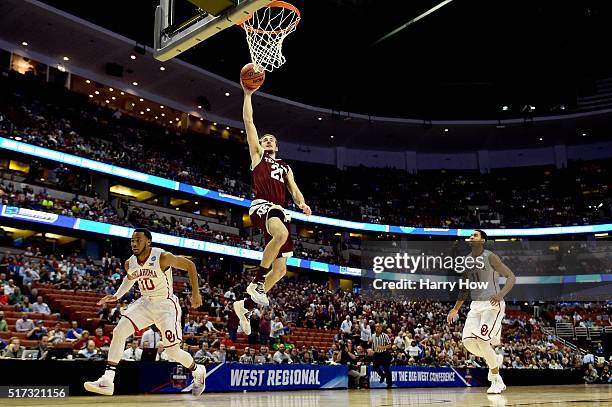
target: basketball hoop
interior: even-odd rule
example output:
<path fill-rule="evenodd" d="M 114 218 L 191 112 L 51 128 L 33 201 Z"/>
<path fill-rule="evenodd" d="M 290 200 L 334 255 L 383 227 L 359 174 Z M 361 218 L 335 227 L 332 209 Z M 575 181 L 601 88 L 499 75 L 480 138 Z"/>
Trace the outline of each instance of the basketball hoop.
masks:
<path fill-rule="evenodd" d="M 239 24 L 245 30 L 252 61 L 255 65 L 254 69 L 259 72 L 263 70 L 270 72 L 284 64 L 286 60 L 282 53 L 282 48 L 283 40 L 296 29 L 301 17 L 300 12 L 296 7 L 288 3 L 281 1 L 273 1 L 268 5 L 256 11 L 247 19 Z"/>

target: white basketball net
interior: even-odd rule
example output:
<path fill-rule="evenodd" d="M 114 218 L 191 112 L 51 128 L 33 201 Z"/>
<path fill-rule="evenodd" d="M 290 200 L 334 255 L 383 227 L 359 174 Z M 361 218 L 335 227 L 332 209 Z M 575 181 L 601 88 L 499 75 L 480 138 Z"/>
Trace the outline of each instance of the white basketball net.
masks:
<path fill-rule="evenodd" d="M 259 71 L 264 70 L 270 72 L 284 64 L 286 60 L 282 53 L 283 40 L 296 29 L 296 27 L 300 20 L 300 15 L 298 11 L 292 8 L 286 7 L 278 4 L 279 2 L 274 2 L 269 5 L 260 9 L 253 13 L 252 17 L 241 24 L 245 31 L 252 61 L 255 65 L 254 70 Z"/>

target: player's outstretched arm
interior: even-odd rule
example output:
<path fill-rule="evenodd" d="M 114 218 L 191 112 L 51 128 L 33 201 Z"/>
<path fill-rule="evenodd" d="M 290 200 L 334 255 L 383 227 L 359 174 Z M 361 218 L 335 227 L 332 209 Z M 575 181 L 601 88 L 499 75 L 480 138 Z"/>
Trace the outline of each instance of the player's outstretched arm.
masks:
<path fill-rule="evenodd" d="M 504 286 L 497 295 L 493 296 L 490 300 L 492 305 L 497 305 L 510 291 L 513 287 L 516 281 L 516 278 L 514 274 L 501 260 L 498 255 L 494 254 L 490 254 L 489 258 L 491 266 L 502 276 L 506 278 L 506 282 Z"/>
<path fill-rule="evenodd" d="M 105 303 L 114 303 L 120 299 L 132 288 L 136 281 L 135 279 L 130 279 L 128 274 L 123 278 L 121 285 L 114 295 L 108 295 L 102 298 L 96 305 L 101 305 Z M 124 269 L 128 272 L 128 263 L 127 260 L 124 264 Z"/>
<path fill-rule="evenodd" d="M 243 119 L 247 136 L 247 140 L 249 147 L 249 151 L 252 165 L 251 168 L 259 162 L 263 153 L 263 149 L 260 145 L 257 130 L 254 123 L 251 95 L 253 94 L 254 90 L 248 89 L 241 83 L 244 92 L 243 115 Z"/>
<path fill-rule="evenodd" d="M 202 299 L 200 294 L 197 270 L 195 264 L 190 260 L 181 256 L 176 256 L 168 252 L 164 252 L 160 257 L 160 266 L 164 271 L 167 267 L 171 267 L 187 271 L 190 279 L 192 293 L 191 304 L 192 308 L 199 308 L 202 304 Z"/>
<path fill-rule="evenodd" d="M 294 178 L 293 172 L 290 167 L 288 173 L 286 177 L 286 184 L 289 191 L 292 196 L 294 201 L 299 208 L 307 215 L 311 215 L 312 213 L 311 209 L 306 203 L 303 195 L 297 185 Z"/>

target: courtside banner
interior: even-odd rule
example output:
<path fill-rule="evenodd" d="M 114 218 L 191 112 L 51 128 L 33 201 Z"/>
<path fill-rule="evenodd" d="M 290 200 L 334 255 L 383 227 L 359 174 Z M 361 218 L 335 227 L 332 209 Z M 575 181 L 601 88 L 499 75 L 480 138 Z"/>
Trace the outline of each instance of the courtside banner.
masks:
<path fill-rule="evenodd" d="M 348 387 L 348 371 L 346 366 L 342 365 L 335 366 L 298 364 L 284 365 L 271 364 L 263 365 L 232 363 L 220 363 L 207 366 L 206 388 L 205 392 L 263 391 L 315 389 L 344 389 Z M 159 365 L 152 369 L 143 369 L 140 384 L 142 393 L 173 393 L 190 392 L 192 385 L 191 373 L 181 366 L 168 363 L 162 369 Z"/>
<path fill-rule="evenodd" d="M 474 368 L 430 367 L 396 366 L 391 366 L 391 371 L 394 388 L 419 387 L 473 387 L 488 385 L 486 378 L 488 370 L 481 368 Z M 380 383 L 380 376 L 370 366 L 368 368 L 370 388 L 386 388 L 386 382 Z"/>

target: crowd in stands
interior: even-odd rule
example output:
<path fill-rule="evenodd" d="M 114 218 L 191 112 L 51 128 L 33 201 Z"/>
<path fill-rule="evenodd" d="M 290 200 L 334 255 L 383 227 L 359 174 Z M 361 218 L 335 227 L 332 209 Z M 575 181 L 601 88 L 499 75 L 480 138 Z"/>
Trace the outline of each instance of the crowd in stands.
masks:
<path fill-rule="evenodd" d="M 372 335 L 376 324 L 383 324 L 392 341 L 393 364 L 404 365 L 470 367 L 486 366 L 484 361 L 468 353 L 461 343 L 461 334 L 467 311 L 465 306 L 458 321 L 449 325 L 445 321 L 452 304 L 426 301 L 374 301 L 359 293 L 340 289 L 331 289 L 325 279 L 299 277 L 281 280 L 270 293 L 271 307 L 255 310 L 251 315 L 252 332 L 246 346 L 238 344 L 239 324 L 230 308 L 250 279 L 248 273 L 214 273 L 215 265 L 209 261 L 200 284 L 204 304 L 202 308 L 208 315 L 190 315 L 188 287 L 178 293 L 183 313 L 184 349 L 201 362 L 282 363 L 347 363 L 359 378 L 362 367 L 372 361 Z M 58 343 L 72 342 L 75 358 L 102 359 L 110 340 L 101 327 L 92 335 L 74 320 L 67 330 L 57 323 L 51 328 L 42 326 L 42 321 L 34 321 L 28 317 L 28 312 L 53 313 L 35 287 L 40 283 L 73 290 L 112 293 L 124 274 L 119 258 L 107 255 L 99 262 L 71 257 L 58 258 L 42 255 L 38 249 L 29 248 L 24 255 L 1 256 L 0 264 L 0 300 L 22 312 L 22 317 L 16 324 L 15 329 L 40 342 L 34 357 L 41 358 Z M 540 317 L 534 316 L 534 309 L 510 311 L 504 320 L 503 339 L 496 351 L 504 355 L 504 368 L 555 369 L 575 368 L 585 370 L 585 382 L 600 382 L 609 377 L 609 363 L 601 346 L 585 353 L 559 343 L 555 337 L 544 334 L 540 328 L 569 313 L 580 314 L 586 312 L 598 314 L 597 323 L 609 326 L 612 309 L 608 304 L 594 303 L 574 304 L 568 307 L 545 303 L 538 306 Z M 156 349 L 156 360 L 167 360 L 158 330 L 151 326 L 139 339 L 129 341 L 123 356 L 125 360 L 140 360 L 144 348 Z M 327 347 L 304 344 L 296 345 L 292 339 L 296 327 L 317 328 L 334 333 L 333 342 Z M 139 294 L 134 289 L 114 308 L 100 307 L 101 323 L 116 323 L 122 310 Z M 5 344 L 4 357 L 20 357 L 19 338 L 12 338 Z M 0 312 L 0 331 L 8 329 Z"/>
<path fill-rule="evenodd" d="M 367 222 L 430 227 L 544 226 L 600 223 L 612 219 L 612 200 L 609 195 L 612 166 L 609 162 L 571 163 L 567 169 L 542 168 L 514 168 L 506 170 L 495 170 L 490 174 L 465 171 L 425 171 L 415 175 L 396 169 L 351 168 L 340 170 L 332 166 L 294 162 L 293 166 L 307 200 L 315 213 Z M 81 156 L 244 197 L 251 195 L 246 145 L 235 142 L 185 134 L 176 137 L 175 131 L 124 115 L 119 112 L 90 103 L 85 97 L 34 80 L 10 76 L 1 80 L 0 116 L 0 136 L 17 136 L 25 142 L 67 152 Z"/>
<path fill-rule="evenodd" d="M 125 226 L 138 227 L 145 227 L 154 232 L 186 237 L 254 250 L 263 251 L 263 244 L 262 239 L 256 239 L 244 238 L 238 235 L 219 231 L 212 231 L 206 221 L 199 221 L 192 218 L 190 222 L 183 221 L 181 217 L 170 216 L 152 211 L 148 215 L 139 207 L 130 207 L 117 209 L 108 202 L 96 197 L 88 197 L 75 195 L 74 199 L 68 201 L 55 197 L 45 189 L 36 194 L 32 187 L 27 184 L 17 184 L 0 178 L 0 203 L 5 205 L 14 206 L 107 223 Z M 302 247 L 297 238 L 296 247 L 300 257 L 312 260 L 326 261 L 334 263 L 344 263 L 342 258 L 332 253 L 329 249 L 311 250 Z"/>

